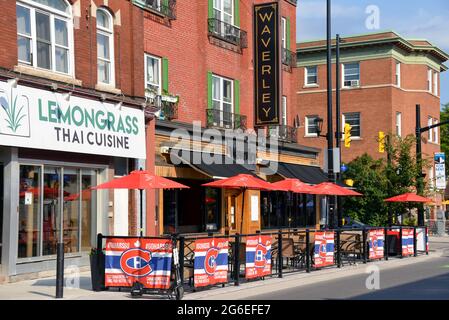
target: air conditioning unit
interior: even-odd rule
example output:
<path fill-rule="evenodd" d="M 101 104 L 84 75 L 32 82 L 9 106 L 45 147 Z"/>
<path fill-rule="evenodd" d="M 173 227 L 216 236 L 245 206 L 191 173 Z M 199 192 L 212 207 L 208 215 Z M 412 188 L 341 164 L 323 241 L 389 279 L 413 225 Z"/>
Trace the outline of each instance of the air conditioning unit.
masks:
<path fill-rule="evenodd" d="M 350 83 L 350 87 L 359 87 L 360 81 L 358 80 L 353 80 L 349 81 Z"/>

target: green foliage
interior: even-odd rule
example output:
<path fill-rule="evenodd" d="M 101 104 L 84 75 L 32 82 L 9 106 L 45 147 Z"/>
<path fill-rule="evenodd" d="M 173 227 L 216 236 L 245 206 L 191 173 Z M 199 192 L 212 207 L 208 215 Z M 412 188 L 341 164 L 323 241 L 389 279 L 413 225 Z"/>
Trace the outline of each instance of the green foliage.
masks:
<path fill-rule="evenodd" d="M 371 225 L 378 225 L 380 226 L 388 224 L 388 211 L 392 211 L 393 217 L 406 213 L 409 204 L 405 203 L 385 203 L 384 199 L 408 192 L 413 192 L 416 184 L 416 178 L 419 172 L 413 150 L 415 143 L 415 137 L 411 135 L 404 138 L 398 137 L 388 137 L 385 147 L 389 157 L 376 160 L 367 154 L 357 158 L 348 164 L 348 170 L 342 175 L 343 179 L 350 179 L 354 180 L 354 186 L 358 192 L 364 194 L 364 197 L 352 197 L 344 200 L 343 206 L 345 214 L 352 218 Z M 423 166 L 427 165 L 423 160 Z"/>

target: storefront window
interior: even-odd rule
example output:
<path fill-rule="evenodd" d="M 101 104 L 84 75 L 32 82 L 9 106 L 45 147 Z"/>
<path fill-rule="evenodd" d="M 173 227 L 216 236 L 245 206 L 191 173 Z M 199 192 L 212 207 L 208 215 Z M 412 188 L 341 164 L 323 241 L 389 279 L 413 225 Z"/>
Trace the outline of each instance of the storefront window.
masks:
<path fill-rule="evenodd" d="M 18 247 L 18 257 L 22 258 L 55 255 L 58 241 L 62 235 L 65 252 L 72 253 L 82 251 L 89 251 L 95 238 L 96 192 L 90 189 L 97 184 L 97 170 L 64 167 L 21 165 L 20 170 L 19 232 Z M 61 217 L 63 218 L 63 234 L 60 233 Z"/>
<path fill-rule="evenodd" d="M 219 227 L 220 205 L 220 193 L 219 189 L 211 188 L 205 188 L 205 205 L 206 211 L 205 209 L 206 221 L 206 231 L 217 231 Z"/>
<path fill-rule="evenodd" d="M 40 222 L 41 194 L 40 190 L 41 168 L 34 166 L 20 166 L 20 181 L 19 214 L 18 254 L 19 258 L 32 257 L 39 255 L 39 245 L 40 241 L 39 236 Z"/>

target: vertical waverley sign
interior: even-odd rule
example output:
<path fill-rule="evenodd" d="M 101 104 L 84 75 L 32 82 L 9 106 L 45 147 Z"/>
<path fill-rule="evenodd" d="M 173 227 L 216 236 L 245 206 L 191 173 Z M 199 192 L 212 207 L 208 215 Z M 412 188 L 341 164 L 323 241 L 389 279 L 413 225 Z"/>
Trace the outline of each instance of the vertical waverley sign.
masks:
<path fill-rule="evenodd" d="M 254 39 L 255 55 L 254 59 L 255 63 L 255 108 L 256 126 L 272 125 L 279 124 L 280 86 L 280 59 L 279 20 L 278 3 L 268 3 L 254 6 Z"/>

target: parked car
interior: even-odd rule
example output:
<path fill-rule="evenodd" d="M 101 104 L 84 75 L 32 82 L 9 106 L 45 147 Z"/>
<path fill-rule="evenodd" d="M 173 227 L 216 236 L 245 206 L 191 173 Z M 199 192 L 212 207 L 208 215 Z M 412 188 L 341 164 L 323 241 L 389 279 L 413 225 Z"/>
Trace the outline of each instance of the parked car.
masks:
<path fill-rule="evenodd" d="M 369 227 L 369 225 L 368 225 L 356 220 L 351 220 L 353 221 L 350 221 L 341 227 L 344 228 L 349 228 L 347 229 L 356 228 L 360 228 Z"/>

